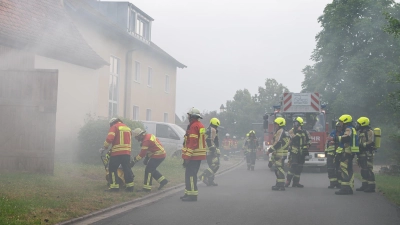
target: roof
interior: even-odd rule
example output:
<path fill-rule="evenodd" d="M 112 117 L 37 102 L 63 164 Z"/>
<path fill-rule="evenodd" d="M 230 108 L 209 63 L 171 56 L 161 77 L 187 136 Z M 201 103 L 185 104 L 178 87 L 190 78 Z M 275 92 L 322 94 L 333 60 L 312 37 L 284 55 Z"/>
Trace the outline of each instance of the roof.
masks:
<path fill-rule="evenodd" d="M 87 43 L 69 18 L 61 1 L 47 0 L 0 0 L 0 44 L 23 50 L 47 57 L 94 69 L 97 69 L 108 64 L 105 60 L 100 57 Z"/>
<path fill-rule="evenodd" d="M 107 32 L 111 33 L 110 30 L 116 31 L 118 33 L 118 37 L 125 38 L 128 42 L 136 44 L 135 46 L 140 46 L 141 49 L 145 49 L 155 53 L 160 56 L 174 63 L 177 67 L 182 68 L 186 68 L 187 66 L 183 64 L 174 58 L 154 43 L 150 41 L 150 45 L 144 43 L 128 33 L 125 29 L 121 28 L 119 25 L 114 23 L 113 21 L 90 5 L 87 3 L 95 0 L 65 0 L 65 6 L 69 8 L 69 12 L 79 16 L 87 15 L 91 17 L 96 21 L 96 24 L 100 24 L 107 29 Z"/>

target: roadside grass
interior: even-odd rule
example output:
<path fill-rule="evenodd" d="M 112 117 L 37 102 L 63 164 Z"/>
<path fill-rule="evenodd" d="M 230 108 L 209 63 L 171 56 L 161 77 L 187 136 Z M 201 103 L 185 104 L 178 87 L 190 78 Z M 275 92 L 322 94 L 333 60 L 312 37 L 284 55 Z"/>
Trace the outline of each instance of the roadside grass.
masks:
<path fill-rule="evenodd" d="M 400 176 L 388 175 L 375 174 L 376 186 L 379 191 L 380 192 L 390 201 L 397 205 L 398 206 L 400 206 Z M 356 177 L 361 180 L 361 176 L 359 173 L 355 173 Z"/>
<path fill-rule="evenodd" d="M 104 190 L 107 189 L 107 183 L 105 179 L 105 170 L 103 165 L 72 164 L 56 162 L 54 166 L 54 175 L 49 175 L 26 173 L 0 173 L 1 178 L 0 187 L 0 224 L 18 225 L 31 224 L 53 224 L 64 221 L 94 212 L 120 203 L 129 201 L 146 195 L 146 193 L 136 192 L 130 193 L 123 191 L 116 193 L 105 193 Z M 167 158 L 159 167 L 158 169 L 169 181 L 166 188 L 179 184 L 184 182 L 184 171 L 182 167 L 180 159 Z M 140 162 L 132 168 L 135 176 L 135 190 L 139 190 L 143 188 L 144 165 Z M 157 191 L 158 183 L 153 179 L 153 192 Z"/>

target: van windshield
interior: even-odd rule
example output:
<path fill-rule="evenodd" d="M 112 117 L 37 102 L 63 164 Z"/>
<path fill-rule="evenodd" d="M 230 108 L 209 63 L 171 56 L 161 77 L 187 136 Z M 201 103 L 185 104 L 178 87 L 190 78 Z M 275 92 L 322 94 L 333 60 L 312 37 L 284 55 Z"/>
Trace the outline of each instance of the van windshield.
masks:
<path fill-rule="evenodd" d="M 175 124 L 171 124 L 171 125 L 177 133 L 177 134 L 179 137 L 183 137 L 185 134 L 186 133 L 184 129 L 179 126 Z"/>

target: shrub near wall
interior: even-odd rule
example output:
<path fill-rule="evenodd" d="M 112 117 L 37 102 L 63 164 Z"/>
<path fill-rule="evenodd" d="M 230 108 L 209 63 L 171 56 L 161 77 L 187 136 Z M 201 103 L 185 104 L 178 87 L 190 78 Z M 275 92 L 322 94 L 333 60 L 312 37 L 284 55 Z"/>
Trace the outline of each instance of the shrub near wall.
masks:
<path fill-rule="evenodd" d="M 90 118 L 80 130 L 78 135 L 79 147 L 78 157 L 78 161 L 82 163 L 96 164 L 101 163 L 100 155 L 98 150 L 102 147 L 108 133 L 109 128 L 110 128 L 108 120 L 100 119 L 95 120 Z M 127 119 L 121 119 L 124 123 L 133 130 L 138 127 L 143 128 L 143 123 L 134 121 Z M 140 146 L 138 142 L 132 138 L 132 155 L 135 156 L 140 150 Z"/>

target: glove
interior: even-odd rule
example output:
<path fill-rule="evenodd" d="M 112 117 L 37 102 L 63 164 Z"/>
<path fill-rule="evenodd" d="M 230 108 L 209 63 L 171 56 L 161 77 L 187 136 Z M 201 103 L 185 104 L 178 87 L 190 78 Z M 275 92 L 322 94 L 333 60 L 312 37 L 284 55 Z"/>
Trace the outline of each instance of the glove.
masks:
<path fill-rule="evenodd" d="M 270 168 L 272 168 L 273 162 L 271 161 L 269 161 L 268 166 Z"/>
<path fill-rule="evenodd" d="M 135 164 L 135 161 L 133 160 L 130 161 L 130 165 L 131 169 Z"/>
<path fill-rule="evenodd" d="M 143 162 L 144 165 L 147 165 L 150 159 L 148 156 L 146 156 Z"/>
<path fill-rule="evenodd" d="M 269 153 L 273 152 L 273 150 L 274 149 L 270 148 L 266 151 Z"/>
<path fill-rule="evenodd" d="M 220 149 L 216 148 L 215 153 L 218 158 L 221 154 L 221 153 Z"/>

